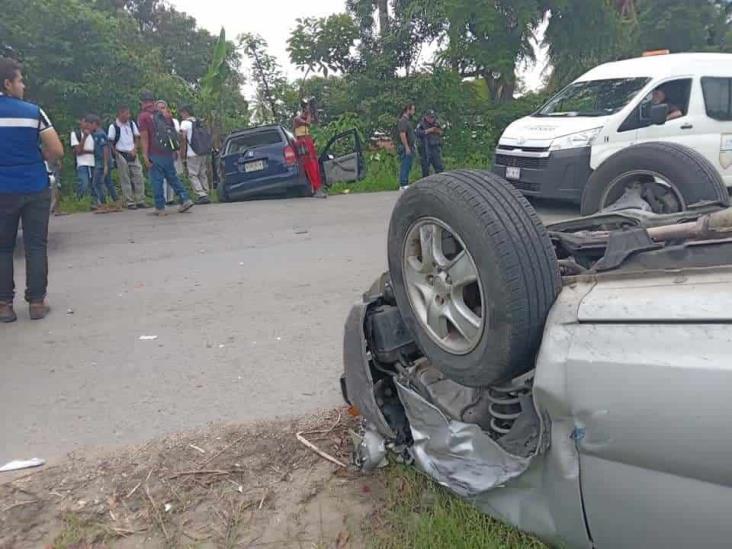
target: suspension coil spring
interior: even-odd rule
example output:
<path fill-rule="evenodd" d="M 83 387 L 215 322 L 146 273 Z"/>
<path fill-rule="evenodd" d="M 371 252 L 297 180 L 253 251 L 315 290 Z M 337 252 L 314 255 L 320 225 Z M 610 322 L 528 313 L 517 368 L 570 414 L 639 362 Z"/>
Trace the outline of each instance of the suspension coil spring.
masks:
<path fill-rule="evenodd" d="M 490 401 L 489 409 L 489 413 L 491 417 L 490 428 L 495 438 L 499 438 L 509 433 L 515 422 L 521 414 L 522 410 L 521 405 L 521 397 L 529 395 L 531 391 L 525 386 L 517 386 L 512 384 L 501 387 L 492 387 L 488 389 L 487 399 Z"/>

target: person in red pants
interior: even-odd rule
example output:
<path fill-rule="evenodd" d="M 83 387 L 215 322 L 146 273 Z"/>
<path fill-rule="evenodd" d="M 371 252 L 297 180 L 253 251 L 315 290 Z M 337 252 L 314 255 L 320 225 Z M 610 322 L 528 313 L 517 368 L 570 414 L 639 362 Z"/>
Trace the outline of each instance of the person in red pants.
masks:
<path fill-rule="evenodd" d="M 310 127 L 314 120 L 314 118 L 307 102 L 303 101 L 301 111 L 294 119 L 294 131 L 300 155 L 304 157 L 303 163 L 303 167 L 314 192 L 313 196 L 317 198 L 328 198 L 322 187 L 322 181 L 318 157 L 313 139 L 310 133 Z"/>

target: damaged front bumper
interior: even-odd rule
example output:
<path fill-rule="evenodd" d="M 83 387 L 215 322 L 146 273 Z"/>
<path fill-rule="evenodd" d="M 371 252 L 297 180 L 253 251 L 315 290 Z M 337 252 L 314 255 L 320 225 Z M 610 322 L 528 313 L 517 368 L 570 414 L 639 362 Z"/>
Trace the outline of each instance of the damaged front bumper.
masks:
<path fill-rule="evenodd" d="M 566 405 L 565 364 L 567 336 L 563 326 L 576 321 L 576 301 L 584 290 L 579 287 L 563 291 L 546 325 L 556 327 L 547 331 L 538 361 L 540 368 L 498 391 L 463 387 L 445 378 L 421 355 L 392 314 L 395 307 L 387 275 L 383 275 L 351 310 L 346 325 L 344 343 L 344 397 L 364 418 L 364 434 L 356 443 L 355 462 L 366 471 L 384 464 L 387 453 L 409 462 L 440 484 L 473 504 L 483 512 L 535 535 L 556 546 L 592 547 L 585 523 L 579 480 L 579 461 L 577 452 L 578 424 Z"/>

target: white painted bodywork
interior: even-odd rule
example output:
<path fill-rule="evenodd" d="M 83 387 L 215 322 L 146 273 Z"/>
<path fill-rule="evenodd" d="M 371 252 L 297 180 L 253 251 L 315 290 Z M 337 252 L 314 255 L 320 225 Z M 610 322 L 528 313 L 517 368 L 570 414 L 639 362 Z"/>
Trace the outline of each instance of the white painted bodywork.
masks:
<path fill-rule="evenodd" d="M 601 117 L 543 117 L 529 116 L 517 120 L 507 127 L 499 142 L 499 146 L 516 147 L 514 151 L 502 151 L 502 154 L 525 156 L 550 156 L 550 152 L 527 154 L 521 154 L 520 148 L 545 148 L 549 150 L 556 139 L 577 133 L 601 128 L 591 146 L 591 168 L 596 169 L 608 158 L 623 148 L 640 143 L 654 141 L 666 141 L 684 145 L 702 154 L 719 172 L 728 187 L 732 187 L 732 121 L 720 121 L 709 117 L 706 112 L 701 81 L 704 77 L 732 78 L 732 54 L 686 53 L 637 58 L 610 63 L 595 67 L 574 82 L 636 77 L 649 78 L 648 82 L 629 103 L 615 114 Z M 687 114 L 680 118 L 668 121 L 662 126 L 650 126 L 628 131 L 619 131 L 622 125 L 656 87 L 664 83 L 685 78 L 693 80 Z"/>

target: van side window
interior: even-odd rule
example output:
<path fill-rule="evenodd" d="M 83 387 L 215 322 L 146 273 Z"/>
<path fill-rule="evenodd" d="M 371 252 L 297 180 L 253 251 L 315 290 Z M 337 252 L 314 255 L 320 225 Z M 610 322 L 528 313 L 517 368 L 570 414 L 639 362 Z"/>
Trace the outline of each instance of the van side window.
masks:
<path fill-rule="evenodd" d="M 702 86 L 705 104 L 706 112 L 709 117 L 716 120 L 724 121 L 728 121 L 732 120 L 732 78 L 710 77 L 702 77 Z"/>
<path fill-rule="evenodd" d="M 688 114 L 692 79 L 688 78 L 666 82 L 660 85 L 651 92 L 628 117 L 619 128 L 618 132 L 624 132 L 646 127 L 650 126 L 650 121 L 647 116 L 646 112 L 651 104 L 666 104 L 669 108 L 667 120 L 671 120 L 684 117 Z"/>

